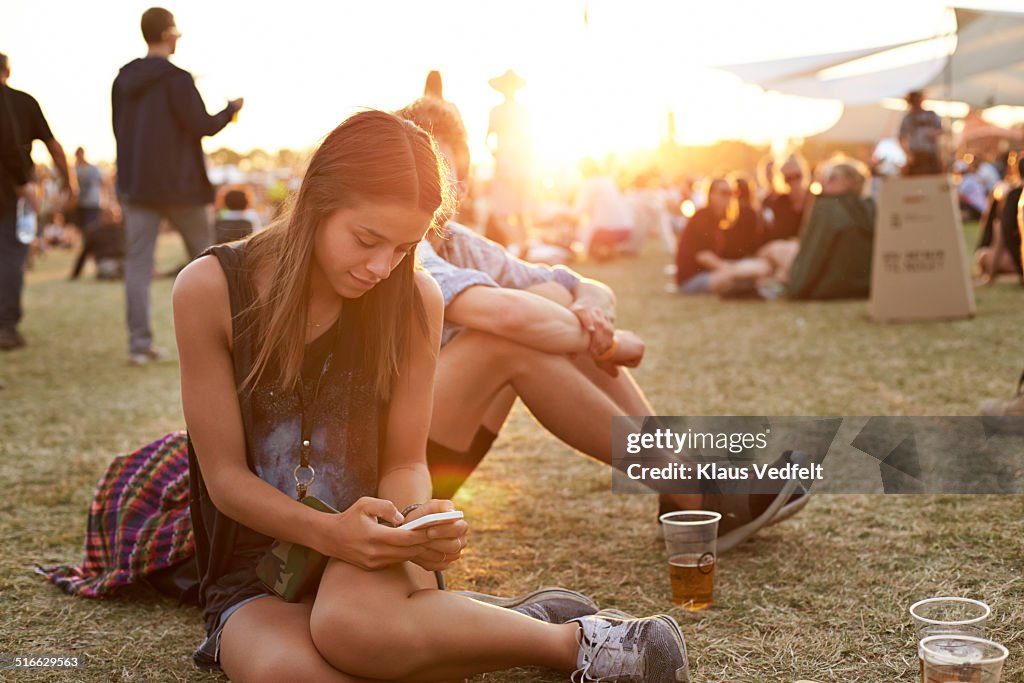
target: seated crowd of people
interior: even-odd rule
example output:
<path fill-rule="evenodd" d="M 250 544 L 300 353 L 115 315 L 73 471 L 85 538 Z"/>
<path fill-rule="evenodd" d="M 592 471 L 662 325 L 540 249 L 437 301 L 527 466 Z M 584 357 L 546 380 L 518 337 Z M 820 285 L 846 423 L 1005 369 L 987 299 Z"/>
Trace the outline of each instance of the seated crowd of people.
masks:
<path fill-rule="evenodd" d="M 706 204 L 698 210 L 680 232 L 676 253 L 675 282 L 681 294 L 715 294 L 725 297 L 757 296 L 771 298 L 782 295 L 792 299 L 824 299 L 868 298 L 870 291 L 873 240 L 877 207 L 871 193 L 871 171 L 865 163 L 837 154 L 820 164 L 815 171 L 816 192 L 811 193 L 808 165 L 797 153 L 789 156 L 774 175 L 770 162 L 762 171 L 762 182 L 766 188 L 759 206 L 749 180 L 741 176 L 715 175 L 706 180 Z M 958 190 L 964 220 L 981 220 L 975 268 L 984 284 L 1001 274 L 1015 274 L 1022 282 L 1020 198 L 1024 161 L 1011 155 L 1011 164 L 1005 177 L 998 175 L 991 164 L 979 171 L 979 164 L 959 165 Z"/>
<path fill-rule="evenodd" d="M 766 196 L 764 212 L 757 212 L 747 183 L 716 176 L 708 181 L 708 204 L 694 215 L 680 236 L 676 267 L 676 279 L 682 294 L 712 293 L 724 296 L 772 295 L 773 285 L 782 287 L 791 299 L 824 299 L 864 297 L 868 294 L 875 212 L 873 200 L 863 196 L 867 169 L 859 162 L 837 156 L 819 170 L 822 190 L 819 196 L 810 196 L 801 183 L 803 175 L 802 164 L 793 156 L 781 168 L 790 191 Z"/>

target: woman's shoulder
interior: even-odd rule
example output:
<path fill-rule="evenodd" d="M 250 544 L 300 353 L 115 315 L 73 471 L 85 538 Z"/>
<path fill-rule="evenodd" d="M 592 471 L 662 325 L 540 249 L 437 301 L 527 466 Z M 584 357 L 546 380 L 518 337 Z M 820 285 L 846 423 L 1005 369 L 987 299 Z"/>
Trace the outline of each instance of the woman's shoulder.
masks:
<path fill-rule="evenodd" d="M 204 293 L 209 294 L 219 289 L 227 292 L 227 280 L 224 270 L 217 257 L 211 254 L 206 254 L 189 263 L 178 275 L 175 280 L 174 287 L 175 297 L 180 291 L 188 295 L 194 293 Z"/>
<path fill-rule="evenodd" d="M 227 278 L 221 265 L 214 255 L 204 255 L 191 262 L 178 275 L 173 286 L 172 299 L 176 327 L 186 327 L 194 333 L 203 330 L 207 330 L 218 338 L 223 338 L 230 347 L 231 309 Z"/>
<path fill-rule="evenodd" d="M 187 265 L 176 277 L 172 293 L 172 301 L 175 308 L 182 306 L 197 306 L 214 310 L 219 308 L 220 301 L 229 307 L 229 295 L 227 278 L 223 267 L 215 256 L 208 254 L 199 257 Z"/>

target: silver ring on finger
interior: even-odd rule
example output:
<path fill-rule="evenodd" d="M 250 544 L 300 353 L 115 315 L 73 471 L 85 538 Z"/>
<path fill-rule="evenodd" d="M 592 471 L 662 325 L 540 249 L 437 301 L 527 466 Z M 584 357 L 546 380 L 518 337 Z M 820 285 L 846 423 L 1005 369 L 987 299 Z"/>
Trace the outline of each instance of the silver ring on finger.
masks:
<path fill-rule="evenodd" d="M 442 563 L 444 563 L 446 562 L 447 554 L 443 552 L 442 553 Z"/>

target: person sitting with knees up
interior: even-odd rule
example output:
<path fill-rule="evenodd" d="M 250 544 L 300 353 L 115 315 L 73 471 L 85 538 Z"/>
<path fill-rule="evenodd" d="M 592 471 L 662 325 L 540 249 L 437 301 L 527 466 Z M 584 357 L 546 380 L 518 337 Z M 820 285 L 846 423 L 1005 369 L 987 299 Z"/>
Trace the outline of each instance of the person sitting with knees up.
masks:
<path fill-rule="evenodd" d="M 646 349 L 638 335 L 615 327 L 615 294 L 605 284 L 582 277 L 566 268 L 532 264 L 511 256 L 505 249 L 459 224 L 448 222 L 445 236 L 432 234 L 417 248 L 420 262 L 440 284 L 445 303 L 444 323 L 427 452 L 436 494 L 453 496 L 488 452 L 518 396 L 546 429 L 570 446 L 602 462 L 612 464 L 612 417 L 656 415 L 654 408 L 627 369 L 641 363 Z M 776 516 L 762 517 L 775 501 L 771 496 L 721 496 L 713 500 L 694 494 L 663 493 L 660 497 L 660 510 L 711 507 L 723 513 L 719 550 L 728 550 Z M 439 101 L 423 98 L 396 112 L 433 134 L 461 182 L 469 173 L 469 154 L 465 128 L 457 112 Z"/>

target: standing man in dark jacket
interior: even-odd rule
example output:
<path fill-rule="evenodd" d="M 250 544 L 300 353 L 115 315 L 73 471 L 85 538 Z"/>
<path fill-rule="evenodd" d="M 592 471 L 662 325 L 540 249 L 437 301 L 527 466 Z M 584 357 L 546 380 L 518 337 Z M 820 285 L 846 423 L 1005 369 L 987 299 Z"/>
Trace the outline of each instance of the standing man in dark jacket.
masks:
<path fill-rule="evenodd" d="M 21 298 L 24 281 L 24 267 L 30 246 L 20 241 L 16 233 L 17 201 L 22 197 L 38 212 L 38 202 L 35 196 L 30 153 L 32 142 L 38 139 L 46 145 L 60 176 L 66 198 L 70 198 L 71 191 L 66 157 L 62 146 L 53 135 L 37 101 L 29 94 L 6 86 L 11 69 L 6 55 L 0 54 L 0 350 L 10 350 L 25 346 L 26 342 L 17 328 L 22 316 Z"/>
<path fill-rule="evenodd" d="M 140 366 L 165 355 L 153 345 L 150 323 L 149 292 L 153 274 L 156 240 L 161 220 L 166 218 L 182 236 L 191 259 L 212 243 L 208 207 L 215 197 L 207 176 L 201 137 L 215 134 L 225 127 L 244 104 L 241 98 L 230 101 L 220 113 L 209 115 L 190 74 L 169 62 L 180 36 L 172 14 L 164 8 L 150 8 L 142 15 L 141 28 L 149 49 L 145 58 L 136 59 L 122 67 L 112 86 L 113 128 L 117 143 L 117 189 L 123 208 L 126 237 L 125 281 L 130 362 Z"/>

